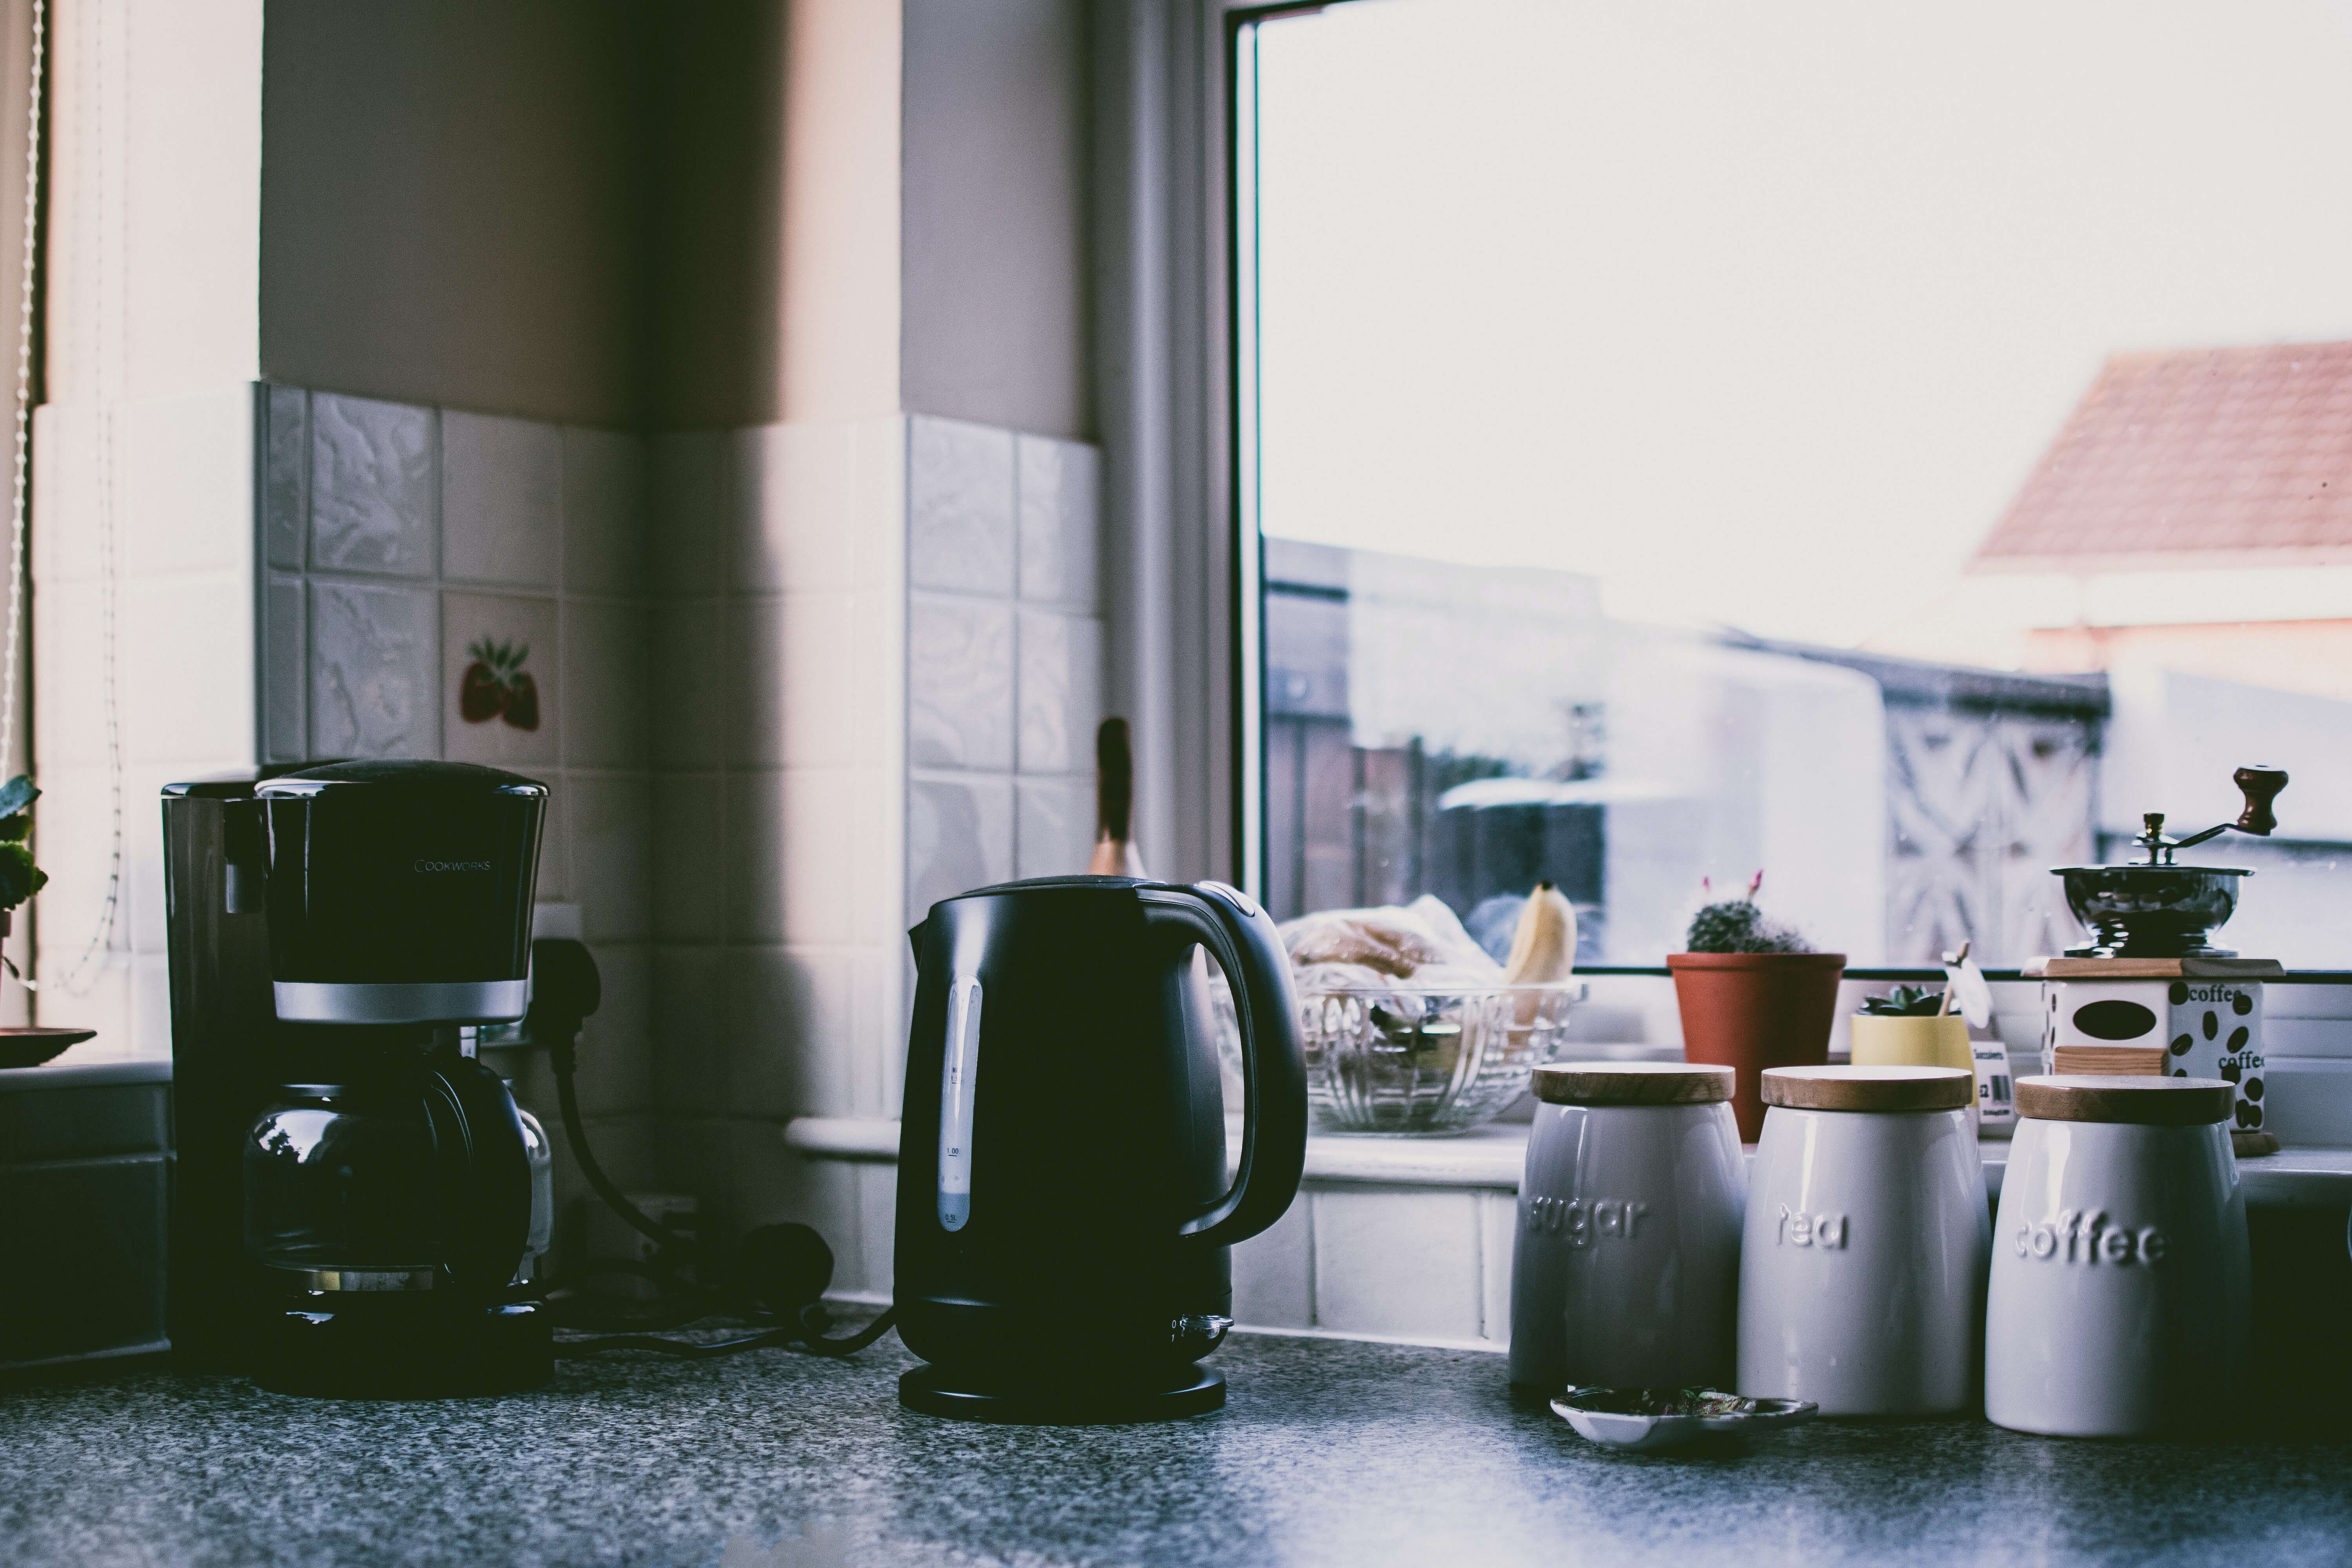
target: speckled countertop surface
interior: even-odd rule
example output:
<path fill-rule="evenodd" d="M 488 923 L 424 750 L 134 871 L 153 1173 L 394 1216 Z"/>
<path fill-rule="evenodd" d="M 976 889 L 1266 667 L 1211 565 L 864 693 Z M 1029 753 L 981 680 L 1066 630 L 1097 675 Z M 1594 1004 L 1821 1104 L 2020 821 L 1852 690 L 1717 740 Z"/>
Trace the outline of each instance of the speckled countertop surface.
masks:
<path fill-rule="evenodd" d="M 185 1379 L 152 1368 L 0 1385 L 0 1561 L 12 1564 L 623 1563 L 814 1568 L 876 1563 L 1430 1564 L 1967 1563 L 2340 1563 L 2352 1558 L 2352 1444 L 2125 1445 L 2033 1440 L 1974 1422 L 1890 1426 L 1818 1423 L 1725 1455 L 1622 1456 L 1593 1448 L 1558 1420 L 1506 1403 L 1503 1359 L 1486 1353 L 1274 1337 L 1236 1337 L 1218 1356 L 1233 1389 L 1224 1413 L 1158 1426 L 1030 1430 L 955 1424 L 900 1411 L 892 1384 L 910 1362 L 893 1338 L 846 1364 L 769 1351 L 692 1364 L 629 1355 L 564 1365 L 549 1389 L 507 1399 L 391 1405 L 322 1403 L 270 1395 L 236 1379 Z"/>

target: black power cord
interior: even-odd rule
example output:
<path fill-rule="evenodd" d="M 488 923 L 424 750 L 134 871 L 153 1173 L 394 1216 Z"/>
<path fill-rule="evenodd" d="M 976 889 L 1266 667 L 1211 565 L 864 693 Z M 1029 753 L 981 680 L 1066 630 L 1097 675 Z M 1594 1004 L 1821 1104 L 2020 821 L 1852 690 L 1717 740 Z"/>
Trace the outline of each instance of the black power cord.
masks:
<path fill-rule="evenodd" d="M 555 1354 L 572 1360 L 611 1351 L 644 1351 L 687 1359 L 704 1359 L 776 1345 L 833 1359 L 856 1354 L 895 1325 L 895 1310 L 887 1310 L 854 1334 L 836 1340 L 824 1336 L 830 1321 L 820 1303 L 835 1269 L 832 1250 L 813 1228 L 794 1223 L 759 1227 L 745 1236 L 737 1251 L 736 1282 L 756 1309 L 786 1317 L 783 1325 L 747 1336 L 706 1343 L 642 1332 L 614 1333 L 560 1343 Z M 566 939 L 541 939 L 533 942 L 532 1000 L 525 1027 L 533 1040 L 547 1044 L 557 1087 L 560 1115 L 571 1149 L 594 1194 L 618 1216 L 657 1246 L 653 1265 L 616 1260 L 593 1266 L 596 1272 L 609 1268 L 646 1274 L 667 1289 L 701 1297 L 703 1310 L 663 1327 L 675 1327 L 709 1314 L 720 1293 L 698 1289 L 677 1278 L 676 1257 L 698 1253 L 700 1244 L 651 1219 L 628 1200 L 594 1158 L 580 1116 L 575 1082 L 577 1036 L 601 1000 L 601 983 L 592 956 L 583 942 Z"/>

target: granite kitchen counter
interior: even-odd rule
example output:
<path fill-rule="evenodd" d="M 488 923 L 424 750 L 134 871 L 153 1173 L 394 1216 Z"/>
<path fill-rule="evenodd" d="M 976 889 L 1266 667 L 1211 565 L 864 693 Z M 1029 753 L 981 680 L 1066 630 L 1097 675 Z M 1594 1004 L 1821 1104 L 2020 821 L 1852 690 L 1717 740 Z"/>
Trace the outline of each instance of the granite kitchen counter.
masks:
<path fill-rule="evenodd" d="M 901 1411 L 892 1381 L 911 1361 L 893 1338 L 845 1363 L 769 1351 L 697 1363 L 628 1354 L 563 1364 L 551 1387 L 524 1396 L 401 1405 L 319 1402 L 272 1395 L 242 1382 L 135 1366 L 0 1384 L 0 1562 L 16 1564 L 617 1563 L 767 1568 L 912 1563 L 1371 1564 L 1925 1563 L 2341 1563 L 2352 1555 L 2352 1443 L 2266 1441 L 2168 1445 L 2043 1441 L 1969 1421 L 1894 1425 L 1817 1423 L 1726 1454 L 1632 1457 L 1594 1448 L 1555 1418 L 1506 1402 L 1503 1358 L 1489 1353 L 1304 1338 L 1237 1335 L 1217 1357 L 1233 1386 L 1225 1412 L 1160 1426 L 1029 1430 L 957 1424 Z"/>

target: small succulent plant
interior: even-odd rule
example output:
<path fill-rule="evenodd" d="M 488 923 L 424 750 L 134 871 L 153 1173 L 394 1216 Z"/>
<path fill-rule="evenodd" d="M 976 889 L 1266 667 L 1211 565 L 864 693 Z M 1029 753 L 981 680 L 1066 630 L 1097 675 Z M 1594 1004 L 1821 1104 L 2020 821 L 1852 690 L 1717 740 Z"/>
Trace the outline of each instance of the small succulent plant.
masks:
<path fill-rule="evenodd" d="M 41 889 L 48 879 L 37 866 L 26 842 L 31 831 L 30 807 L 40 793 L 27 775 L 19 774 L 0 785 L 0 915 L 19 907 Z"/>
<path fill-rule="evenodd" d="M 1883 1016 L 1932 1016 L 1940 1015 L 1943 1008 L 1943 992 L 1899 984 L 1885 996 L 1870 996 L 1864 999 L 1862 1010 L 1865 1015 Z"/>
<path fill-rule="evenodd" d="M 1694 952 L 1738 953 L 1804 952 L 1811 951 L 1805 938 L 1793 928 L 1769 918 L 1754 901 L 1763 876 L 1759 870 L 1741 897 L 1706 903 L 1694 916 L 1686 938 L 1686 951 Z M 1711 891 L 1711 884 L 1703 881 L 1702 888 Z"/>

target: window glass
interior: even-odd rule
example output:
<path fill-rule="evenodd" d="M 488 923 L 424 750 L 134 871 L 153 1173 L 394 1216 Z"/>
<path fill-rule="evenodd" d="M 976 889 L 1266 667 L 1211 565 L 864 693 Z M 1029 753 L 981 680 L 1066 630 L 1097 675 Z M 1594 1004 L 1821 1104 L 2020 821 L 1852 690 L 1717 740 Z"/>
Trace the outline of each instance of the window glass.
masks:
<path fill-rule="evenodd" d="M 1549 879 L 1578 905 L 1586 963 L 1654 965 L 1676 949 L 1702 884 L 1737 891 L 1760 871 L 1762 904 L 1853 964 L 1922 965 L 1966 938 L 1996 968 L 2083 942 L 2050 868 L 2129 858 L 2147 811 L 2183 834 L 2239 815 L 2232 769 L 2263 761 L 2292 773 L 2273 839 L 2229 834 L 2181 858 L 2257 871 L 2220 944 L 2305 966 L 2344 966 L 2352 914 L 2332 895 L 2352 837 L 2352 12 L 2318 1 L 1892 6 L 1800 0 L 1752 6 L 1534 0 L 1360 0 L 1254 27 L 1241 70 L 1245 516 L 1262 535 L 1262 886 L 1277 915 L 1438 895 L 1484 940 L 1507 941 L 1517 898 Z"/>

